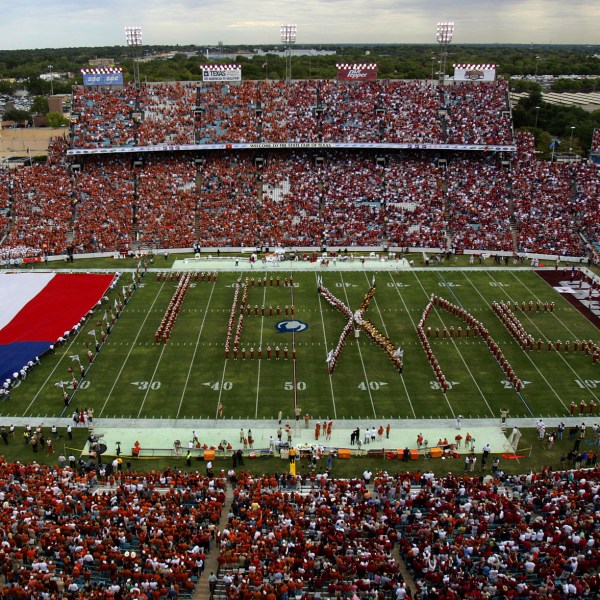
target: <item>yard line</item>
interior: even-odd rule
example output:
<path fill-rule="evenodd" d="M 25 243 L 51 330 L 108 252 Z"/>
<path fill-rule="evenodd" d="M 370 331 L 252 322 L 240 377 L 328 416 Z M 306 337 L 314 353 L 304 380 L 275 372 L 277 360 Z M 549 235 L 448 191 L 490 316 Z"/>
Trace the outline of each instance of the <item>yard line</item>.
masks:
<path fill-rule="evenodd" d="M 83 332 L 83 326 L 80 331 L 72 339 L 64 353 L 60 358 L 55 366 L 49 374 L 29 404 L 24 410 L 23 414 L 26 414 L 32 406 L 37 398 L 60 365 L 65 357 L 69 356 L 69 352 L 71 351 L 71 348 L 79 338 L 79 337 Z M 62 416 L 68 407 L 64 407 L 59 415 Z M 77 390 L 72 390 L 71 399 L 76 391 Z M 62 382 L 62 376 L 61 379 Z"/>
<path fill-rule="evenodd" d="M 416 418 L 416 413 L 415 411 L 402 373 L 399 373 L 401 381 L 405 391 L 411 410 L 413 414 L 414 418 Z M 376 298 L 373 298 L 381 319 L 385 334 L 389 338 L 387 327 L 383 318 L 383 316 Z M 363 272 L 368 283 L 370 283 L 366 272 Z M 396 290 L 399 294 L 397 287 Z"/>
<path fill-rule="evenodd" d="M 473 374 L 459 349 L 454 338 L 449 338 L 458 354 L 458 355 L 473 381 L 477 389 L 489 410 L 492 417 L 494 414 L 483 392 L 479 386 Z M 414 271 L 413 274 L 427 298 L 430 299 L 430 294 L 428 294 L 417 275 Z M 434 304 L 434 311 L 443 324 L 443 320 L 437 307 Z M 455 414 L 447 397 L 447 401 L 454 417 Z M 446 398 L 448 394 L 444 394 Z"/>
<path fill-rule="evenodd" d="M 327 357 L 328 351 L 328 346 L 323 313 L 321 296 L 319 295 L 318 301 L 320 314 L 322 323 L 323 333 L 325 345 L 325 357 Z M 336 404 L 332 379 L 332 375 L 328 372 L 331 393 L 333 406 L 333 417 L 337 418 Z M 315 274 L 316 284 L 318 288 L 318 279 L 319 275 Z"/>
<path fill-rule="evenodd" d="M 563 406 L 567 408 L 551 383 L 550 383 L 532 360 L 528 353 L 524 351 L 524 354 L 541 377 L 546 383 L 552 392 L 558 399 Z M 466 273 L 463 270 L 462 274 L 467 280 L 470 284 L 487 304 L 488 302 L 478 289 L 468 277 Z M 498 288 L 501 289 L 504 291 L 504 288 Z"/>
<path fill-rule="evenodd" d="M 294 415 L 296 415 L 296 411 L 298 407 L 298 391 L 297 382 L 296 365 L 295 338 L 295 331 L 292 331 L 292 342 L 291 346 L 292 360 L 292 381 L 294 390 Z M 291 298 L 290 302 L 292 307 L 294 306 L 294 291 L 293 272 L 290 272 L 290 292 Z M 299 420 L 296 420 L 296 427 L 298 430 L 299 424 Z"/>
<path fill-rule="evenodd" d="M 373 416 L 377 419 L 377 414 L 375 408 L 373 398 L 370 387 L 370 381 L 367 374 L 366 369 L 362 355 L 360 344 L 358 339 L 355 339 L 363 371 L 365 378 L 366 388 L 368 392 L 373 411 Z M 350 307 L 350 304 L 347 292 L 347 289 L 344 282 L 342 273 L 340 270 L 340 278 L 342 282 L 347 305 Z"/>
<path fill-rule="evenodd" d="M 552 316 L 564 327 L 569 334 L 573 336 L 573 339 L 579 339 L 574 333 L 557 315 L 556 311 L 553 311 L 549 314 Z M 531 290 L 515 273 L 511 272 L 511 276 L 512 274 L 523 287 L 528 291 L 533 294 Z M 568 304 L 571 306 L 573 305 Z"/>
<path fill-rule="evenodd" d="M 216 281 L 213 281 L 213 283 L 207 305 L 204 314 L 201 325 L 194 348 L 193 353 L 188 371 L 185 382 L 183 388 L 175 419 L 179 417 L 183 401 L 191 374 L 195 358 L 199 345 L 200 340 L 208 312 L 208 308 L 210 305 L 213 293 L 216 285 Z"/>
<path fill-rule="evenodd" d="M 152 388 L 151 387 L 154 381 L 154 378 L 165 351 L 167 347 L 167 343 L 164 343 L 158 359 L 156 363 L 155 367 L 147 386 L 146 390 L 136 418 L 140 418 L 144 405 L 149 393 Z"/>
<path fill-rule="evenodd" d="M 167 281 L 163 281 L 158 291 L 152 304 L 148 310 L 135 338 L 125 359 L 116 377 L 104 403 L 97 417 L 100 417 L 104 411 L 111 396 L 125 367 L 130 355 L 135 347 L 137 341 L 146 322 L 149 317 L 154 306 L 166 282 Z"/>
<path fill-rule="evenodd" d="M 573 368 L 567 360 L 566 360 L 561 352 L 555 351 L 559 358 L 563 361 L 576 377 L 578 379 L 583 379 Z M 532 319 L 526 314 L 528 313 L 523 313 L 527 319 L 538 332 L 539 334 L 544 336 L 547 340 L 547 338 Z M 585 387 L 597 402 L 599 400 L 598 396 L 593 392 L 591 388 Z M 505 289 L 501 287 L 502 290 L 509 299 L 514 303 L 514 298 L 511 297 Z M 532 291 L 522 282 L 517 278 L 517 279 L 521 285 L 530 292 Z M 558 317 L 556 317 L 566 330 L 569 331 L 568 327 L 566 327 Z M 488 273 L 489 277 L 494 281 L 496 280 Z M 566 410 L 566 405 L 562 403 Z"/>
<path fill-rule="evenodd" d="M 258 419 L 259 394 L 261 371 L 262 359 L 257 361 L 258 362 L 257 377 L 256 391 L 255 408 L 255 419 Z M 261 324 L 259 346 L 262 350 L 263 335 L 264 329 L 264 322 L 265 318 L 263 313 L 261 320 Z M 264 306 L 266 301 L 266 284 L 263 288 L 263 297 L 262 306 Z M 265 278 L 267 274 L 265 271 L 263 278 Z"/>

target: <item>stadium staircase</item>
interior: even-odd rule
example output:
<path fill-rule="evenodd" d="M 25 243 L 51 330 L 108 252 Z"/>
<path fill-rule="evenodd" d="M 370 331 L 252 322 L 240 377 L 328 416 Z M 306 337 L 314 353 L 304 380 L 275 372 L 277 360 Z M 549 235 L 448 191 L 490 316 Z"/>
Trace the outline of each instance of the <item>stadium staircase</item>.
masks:
<path fill-rule="evenodd" d="M 191 596 L 192 600 L 228 600 L 227 587 L 224 579 L 226 575 L 237 576 L 243 579 L 248 571 L 246 564 L 228 565 L 219 565 L 218 556 L 219 556 L 217 544 L 206 557 L 204 572 Z M 396 543 L 392 551 L 392 556 L 399 566 L 399 570 L 413 598 L 417 592 L 417 587 L 411 574 L 405 562 L 400 555 L 399 547 Z M 303 596 L 316 600 L 336 600 L 340 595 L 329 593 L 327 585 L 320 589 L 316 589 L 312 580 L 302 591 Z M 226 499 L 221 511 L 222 519 L 215 531 L 221 531 L 227 523 L 227 515 L 231 514 L 234 497 L 232 487 L 228 483 L 226 491 Z M 304 496 L 314 492 L 314 483 L 300 485 L 294 492 Z M 208 578 L 211 573 L 215 573 L 218 578 L 211 594 Z M 384 596 L 386 600 L 394 600 L 393 590 L 387 590 Z M 376 495 L 373 484 L 368 486 L 372 494 Z M 419 487 L 414 485 L 413 490 Z M 384 598 L 380 594 L 379 598 Z"/>

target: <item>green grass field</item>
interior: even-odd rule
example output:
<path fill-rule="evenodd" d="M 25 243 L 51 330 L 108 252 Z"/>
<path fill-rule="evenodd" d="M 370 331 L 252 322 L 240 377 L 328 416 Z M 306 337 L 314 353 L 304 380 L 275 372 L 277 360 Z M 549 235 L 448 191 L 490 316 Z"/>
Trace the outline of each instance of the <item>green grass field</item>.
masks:
<path fill-rule="evenodd" d="M 246 360 L 225 359 L 224 346 L 236 279 L 240 274 L 220 273 L 217 281 L 192 283 L 167 344 L 155 344 L 154 335 L 178 283 L 157 281 L 154 272 L 144 277 L 90 368 L 84 382 L 66 411 L 57 382 L 70 380 L 67 369 L 76 366 L 69 357 L 77 353 L 85 363 L 90 330 L 101 313 L 96 315 L 78 336 L 44 360 L 1 407 L 2 416 L 69 416 L 73 406 L 94 408 L 94 417 L 214 419 L 222 402 L 225 419 L 274 419 L 280 410 L 290 419 L 296 405 L 313 417 L 339 419 L 451 418 L 459 414 L 469 417 L 498 417 L 502 408 L 508 408 L 512 417 L 555 416 L 568 415 L 571 401 L 592 400 L 600 406 L 600 367 L 581 353 L 547 352 L 546 340 L 598 339 L 598 329 L 532 271 L 492 269 L 484 271 L 454 269 L 445 271 L 361 272 L 322 272 L 323 284 L 353 311 L 359 307 L 375 274 L 378 290 L 365 316 L 396 344 L 405 347 L 403 375 L 399 375 L 383 351 L 362 332 L 359 339 L 348 338 L 333 376 L 328 374 L 325 356 L 336 345 L 346 319 L 318 296 L 315 273 L 294 273 L 294 286 L 250 287 L 248 299 L 253 314 L 246 316 L 240 345 L 248 350 Z M 444 395 L 439 388 L 416 333 L 416 326 L 432 292 L 464 307 L 486 326 L 525 385 L 520 397 L 506 381 L 506 376 L 479 338 L 431 338 L 431 345 L 452 388 Z M 494 300 L 526 301 L 539 299 L 557 304 L 554 312 L 517 312 L 527 332 L 544 341 L 543 351 L 523 352 L 489 307 Z M 283 306 L 295 306 L 295 318 L 308 324 L 307 330 L 294 334 L 276 332 L 275 324 L 284 319 Z M 434 328 L 465 326 L 457 317 L 433 309 L 426 324 Z M 263 360 L 249 359 L 249 348 L 263 348 Z M 282 316 L 268 316 L 268 305 L 282 307 Z M 267 307 L 266 316 L 254 315 L 254 305 Z M 280 345 L 281 359 L 274 360 L 275 346 Z M 272 347 L 272 360 L 266 360 L 266 346 Z M 289 357 L 283 360 L 283 348 L 287 346 Z M 241 276 L 263 274 L 258 270 Z"/>

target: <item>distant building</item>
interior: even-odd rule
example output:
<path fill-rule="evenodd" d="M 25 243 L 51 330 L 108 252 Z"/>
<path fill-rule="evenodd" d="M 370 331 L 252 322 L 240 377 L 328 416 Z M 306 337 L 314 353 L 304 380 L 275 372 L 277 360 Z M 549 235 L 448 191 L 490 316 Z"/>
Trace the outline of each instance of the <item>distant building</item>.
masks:
<path fill-rule="evenodd" d="M 94 59 L 90 59 L 88 64 L 93 67 L 110 67 L 114 66 L 115 63 L 114 58 L 98 58 Z"/>
<path fill-rule="evenodd" d="M 65 110 L 65 105 L 70 104 L 71 100 L 70 94 L 56 94 L 48 98 L 48 112 L 56 112 L 59 114 L 64 116 L 65 112 L 69 112 Z"/>

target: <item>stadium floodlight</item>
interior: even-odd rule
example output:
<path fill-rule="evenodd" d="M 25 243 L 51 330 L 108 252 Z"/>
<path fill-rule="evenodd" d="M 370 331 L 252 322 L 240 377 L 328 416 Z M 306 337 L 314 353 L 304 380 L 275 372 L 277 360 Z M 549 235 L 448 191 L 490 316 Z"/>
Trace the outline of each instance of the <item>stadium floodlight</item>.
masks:
<path fill-rule="evenodd" d="M 291 56 L 292 58 L 291 46 L 295 44 L 297 33 L 297 24 L 282 24 L 280 28 L 281 41 L 285 48 L 286 66 L 285 78 L 287 82 L 291 80 Z"/>
<path fill-rule="evenodd" d="M 439 22 L 437 25 L 437 41 L 440 46 L 440 64 L 439 81 L 443 84 L 445 77 L 446 60 L 448 47 L 452 40 L 454 32 L 455 26 L 454 22 Z"/>
<path fill-rule="evenodd" d="M 125 26 L 126 43 L 132 50 L 132 54 L 134 77 L 134 82 L 136 86 L 139 84 L 139 64 L 137 59 L 138 57 L 138 50 L 142 43 L 142 28 L 138 26 Z"/>
<path fill-rule="evenodd" d="M 282 24 L 280 30 L 282 43 L 286 46 L 292 45 L 296 42 L 297 28 L 297 24 Z"/>
<path fill-rule="evenodd" d="M 53 65 L 50 64 L 49 66 L 48 64 L 49 76 L 51 87 L 51 95 L 55 95 L 53 93 L 53 76 L 52 72 L 53 68 Z"/>

